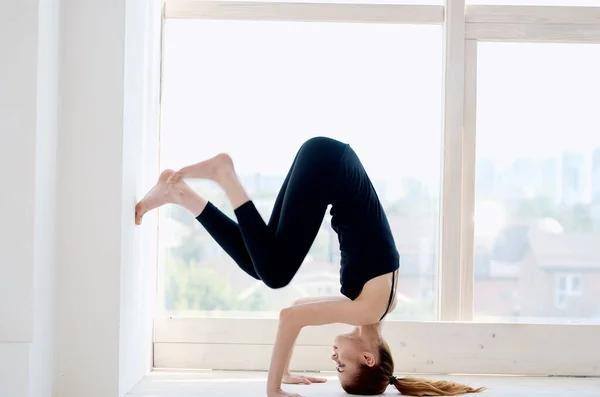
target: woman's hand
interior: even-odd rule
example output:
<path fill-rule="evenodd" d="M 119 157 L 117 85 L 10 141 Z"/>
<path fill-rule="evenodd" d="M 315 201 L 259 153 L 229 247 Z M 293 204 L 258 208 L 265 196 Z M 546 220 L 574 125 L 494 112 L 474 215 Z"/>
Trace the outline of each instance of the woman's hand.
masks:
<path fill-rule="evenodd" d="M 280 389 L 270 392 L 267 392 L 267 397 L 304 397 L 296 393 L 291 393 L 283 391 Z"/>
<path fill-rule="evenodd" d="M 294 375 L 289 373 L 283 374 L 282 383 L 285 384 L 306 384 L 319 383 L 323 383 L 327 382 L 327 379 L 308 376 L 298 375 Z"/>

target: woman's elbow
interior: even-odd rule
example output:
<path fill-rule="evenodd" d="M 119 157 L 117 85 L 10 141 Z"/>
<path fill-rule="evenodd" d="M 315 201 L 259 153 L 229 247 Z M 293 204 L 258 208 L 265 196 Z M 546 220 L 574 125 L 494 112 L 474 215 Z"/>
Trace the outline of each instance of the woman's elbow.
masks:
<path fill-rule="evenodd" d="M 290 322 L 293 318 L 293 306 L 289 306 L 291 307 L 287 307 L 281 310 L 279 314 L 279 318 L 280 322 Z"/>
<path fill-rule="evenodd" d="M 294 306 L 290 306 L 281 310 L 279 315 L 279 319 L 280 327 L 291 328 L 301 328 L 300 320 L 298 314 L 295 310 Z"/>

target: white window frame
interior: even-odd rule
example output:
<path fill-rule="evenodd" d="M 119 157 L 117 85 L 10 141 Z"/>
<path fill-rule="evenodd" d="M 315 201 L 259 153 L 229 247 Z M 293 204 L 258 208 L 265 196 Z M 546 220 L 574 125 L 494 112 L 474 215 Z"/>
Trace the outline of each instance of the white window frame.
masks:
<path fill-rule="evenodd" d="M 227 0 L 215 1 L 189 0 L 166 0 L 165 5 L 165 18 L 207 19 L 218 20 L 282 21 L 315 22 L 342 22 L 375 23 L 437 24 L 442 24 L 444 19 L 444 8 L 440 6 L 398 5 L 394 4 L 325 3 L 273 1 L 231 1 Z"/>
<path fill-rule="evenodd" d="M 477 63 L 477 43 L 481 41 L 600 43 L 600 7 L 540 7 L 465 5 L 464 0 L 447 0 L 444 6 L 389 4 L 324 3 L 272 1 L 227 1 L 165 0 L 164 18 L 183 18 L 229 20 L 431 24 L 444 24 L 444 85 L 440 265 L 439 321 L 430 323 L 388 322 L 384 328 L 392 349 L 398 357 L 396 371 L 413 373 L 480 373 L 600 376 L 600 346 L 591 346 L 586 342 L 600 335 L 600 325 L 473 324 L 474 273 L 473 266 Z M 254 370 L 267 370 L 277 319 L 184 318 L 164 317 L 155 319 L 154 367 Z M 291 366 L 300 370 L 332 370 L 328 355 L 335 333 L 347 330 L 345 326 L 334 325 L 303 330 Z"/>

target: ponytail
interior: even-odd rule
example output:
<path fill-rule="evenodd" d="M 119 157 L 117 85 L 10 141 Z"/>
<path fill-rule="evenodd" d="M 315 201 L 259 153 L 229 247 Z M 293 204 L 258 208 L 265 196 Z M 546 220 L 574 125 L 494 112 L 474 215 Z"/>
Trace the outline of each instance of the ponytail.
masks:
<path fill-rule="evenodd" d="M 392 377 L 390 382 L 401 394 L 409 396 L 454 396 L 469 393 L 478 393 L 486 389 L 482 387 L 476 389 L 469 386 L 447 381 L 434 381 L 417 378 L 399 378 Z"/>
<path fill-rule="evenodd" d="M 384 394 L 389 385 L 393 385 L 402 395 L 409 396 L 455 396 L 468 393 L 478 393 L 486 389 L 484 388 L 473 388 L 469 386 L 447 381 L 434 381 L 416 378 L 397 378 L 392 375 L 394 371 L 394 365 L 390 349 L 386 342 L 382 339 L 379 349 L 379 361 L 376 365 L 370 366 L 364 365 L 360 366 L 357 375 L 351 379 L 341 383 L 342 388 L 349 394 L 356 395 L 379 395 Z"/>

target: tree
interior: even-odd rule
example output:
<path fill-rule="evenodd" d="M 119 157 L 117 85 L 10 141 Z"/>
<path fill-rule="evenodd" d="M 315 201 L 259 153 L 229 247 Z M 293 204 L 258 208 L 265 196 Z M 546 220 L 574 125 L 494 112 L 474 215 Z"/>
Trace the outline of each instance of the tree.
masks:
<path fill-rule="evenodd" d="M 266 301 L 263 295 L 259 293 L 254 294 L 249 298 L 245 300 L 238 299 L 228 279 L 218 274 L 216 270 L 209 268 L 198 266 L 195 261 L 185 262 L 182 258 L 169 255 L 165 267 L 165 310 L 183 312 L 187 311 L 222 310 L 249 310 L 256 311 L 265 310 Z"/>
<path fill-rule="evenodd" d="M 565 233 L 581 232 L 588 233 L 593 231 L 592 207 L 587 204 L 578 204 L 570 205 L 553 203 L 550 199 L 543 197 L 539 197 L 531 199 L 525 199 L 514 202 L 509 206 L 509 212 L 512 218 L 519 221 L 531 221 L 544 218 L 552 218 L 557 220 L 563 226 Z"/>

